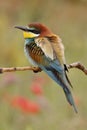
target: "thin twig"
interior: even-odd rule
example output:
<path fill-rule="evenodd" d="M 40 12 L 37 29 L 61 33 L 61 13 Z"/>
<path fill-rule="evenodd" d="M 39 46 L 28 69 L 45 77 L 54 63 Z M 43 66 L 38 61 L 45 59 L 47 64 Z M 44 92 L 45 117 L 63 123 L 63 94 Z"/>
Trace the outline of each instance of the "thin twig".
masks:
<path fill-rule="evenodd" d="M 12 67 L 4 68 L 0 68 L 0 74 L 4 73 L 5 72 L 9 72 L 20 71 L 24 71 L 29 70 L 36 71 L 37 73 L 38 68 L 37 67 L 33 67 L 28 66 L 24 67 Z M 69 68 L 67 69 L 76 68 L 82 71 L 87 75 L 87 68 L 85 68 L 85 66 L 78 62 L 75 62 L 66 66 Z"/>
<path fill-rule="evenodd" d="M 67 69 L 76 68 L 84 72 L 84 74 L 86 74 L 87 76 L 87 69 L 84 65 L 79 62 L 75 62 L 66 66 L 69 68 Z"/>

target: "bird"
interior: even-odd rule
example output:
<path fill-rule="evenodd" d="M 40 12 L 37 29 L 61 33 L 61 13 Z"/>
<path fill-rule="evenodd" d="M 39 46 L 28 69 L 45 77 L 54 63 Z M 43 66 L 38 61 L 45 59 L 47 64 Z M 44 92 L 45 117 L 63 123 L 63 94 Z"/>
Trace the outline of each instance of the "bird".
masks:
<path fill-rule="evenodd" d="M 72 88 L 72 85 L 67 75 L 68 68 L 67 67 L 65 59 L 64 50 L 64 46 L 60 37 L 52 32 L 47 26 L 41 23 L 40 23 L 35 22 L 31 23 L 26 26 L 16 26 L 14 27 L 23 31 L 23 35 L 25 40 L 24 49 L 25 54 L 27 57 L 29 61 L 33 66 L 37 68 L 35 72 L 34 70 L 35 73 L 43 71 L 50 77 L 60 86 L 61 86 L 65 94 L 67 100 L 70 105 L 74 107 L 73 108 L 76 113 L 78 112 L 75 103 L 74 99 L 71 92 L 70 85 Z"/>

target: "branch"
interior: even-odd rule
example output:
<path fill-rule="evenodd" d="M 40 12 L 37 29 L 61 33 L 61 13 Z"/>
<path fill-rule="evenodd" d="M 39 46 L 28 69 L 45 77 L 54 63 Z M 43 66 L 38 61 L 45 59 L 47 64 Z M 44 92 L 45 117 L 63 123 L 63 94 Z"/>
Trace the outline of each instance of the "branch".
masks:
<path fill-rule="evenodd" d="M 75 62 L 66 66 L 69 68 L 67 69 L 76 68 L 84 72 L 84 74 L 86 74 L 87 76 L 87 69 L 84 65 L 79 62 Z"/>
<path fill-rule="evenodd" d="M 27 66 L 25 67 L 12 67 L 4 68 L 0 68 L 0 74 L 5 73 L 3 72 L 8 72 L 21 71 L 31 70 L 35 72 L 39 71 L 38 70 L 38 67 L 33 67 Z"/>
<path fill-rule="evenodd" d="M 38 72 L 38 69 L 40 68 L 36 67 L 32 67 L 29 66 L 25 67 L 12 67 L 8 68 L 10 67 L 6 68 L 0 68 L 0 74 L 5 73 L 3 72 L 8 72 L 21 71 L 31 70 L 35 72 Z M 81 63 L 77 62 L 67 65 L 68 69 L 75 68 L 76 68 L 84 72 L 84 74 L 86 74 L 87 76 L 87 70 Z M 39 72 L 41 71 L 40 69 Z"/>

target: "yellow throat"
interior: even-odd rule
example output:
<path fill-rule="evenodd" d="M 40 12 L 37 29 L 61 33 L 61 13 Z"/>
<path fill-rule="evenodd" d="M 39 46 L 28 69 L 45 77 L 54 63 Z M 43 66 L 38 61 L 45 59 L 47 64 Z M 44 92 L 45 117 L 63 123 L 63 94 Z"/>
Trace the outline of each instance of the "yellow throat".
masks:
<path fill-rule="evenodd" d="M 25 32 L 24 30 L 23 34 L 25 39 L 28 38 L 32 38 L 40 36 L 38 35 L 40 34 L 36 34 L 31 32 Z"/>

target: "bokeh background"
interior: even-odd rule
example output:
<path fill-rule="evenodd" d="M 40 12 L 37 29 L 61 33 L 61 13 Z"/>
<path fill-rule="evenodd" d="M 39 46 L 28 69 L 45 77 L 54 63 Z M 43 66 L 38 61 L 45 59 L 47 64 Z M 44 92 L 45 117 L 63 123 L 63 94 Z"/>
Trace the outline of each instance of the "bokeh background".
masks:
<path fill-rule="evenodd" d="M 65 96 L 61 88 L 55 83 L 43 72 L 36 74 L 30 71 L 22 72 L 17 72 L 5 73 L 0 76 L 0 130 L 59 130 L 64 130 L 62 129 L 69 130 L 87 130 L 87 77 L 79 70 L 75 69 L 71 69 L 68 74 L 73 86 L 72 92 L 78 109 L 78 114 L 76 114 L 66 101 Z M 14 28 L 15 25 L 26 25 L 32 22 L 40 22 L 46 24 L 55 33 L 59 35 L 62 39 L 63 43 L 65 47 L 65 53 L 67 64 L 78 61 L 82 63 L 87 67 L 87 0 L 29 0 L 0 0 L 0 67 L 7 67 L 26 66 L 30 65 L 26 57 L 25 57 L 23 48 L 24 46 L 24 41 L 22 32 Z"/>

